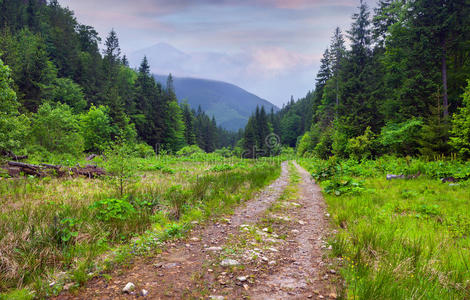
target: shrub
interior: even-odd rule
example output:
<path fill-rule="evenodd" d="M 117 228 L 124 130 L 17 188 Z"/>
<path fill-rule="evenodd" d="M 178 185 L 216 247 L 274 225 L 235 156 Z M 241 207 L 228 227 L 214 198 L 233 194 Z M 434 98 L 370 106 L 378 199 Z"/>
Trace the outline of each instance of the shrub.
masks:
<path fill-rule="evenodd" d="M 372 131 L 370 127 L 368 127 L 363 135 L 353 138 L 349 139 L 348 143 L 346 147 L 346 152 L 351 158 L 359 160 L 362 159 L 368 159 L 373 157 L 377 154 L 379 146 L 376 136 Z"/>
<path fill-rule="evenodd" d="M 80 121 L 80 125 L 81 133 L 84 139 L 85 146 L 85 150 L 91 152 L 102 153 L 110 145 L 113 131 L 113 128 L 111 124 L 111 120 L 109 116 L 109 108 L 106 106 L 102 106 L 96 107 L 92 105 L 87 113 L 81 116 Z"/>
<path fill-rule="evenodd" d="M 112 199 L 106 199 L 94 202 L 90 207 L 95 210 L 97 218 L 102 221 L 106 222 L 119 221 L 124 221 L 128 219 L 137 212 L 135 209 L 127 200 L 111 198 Z"/>
<path fill-rule="evenodd" d="M 186 157 L 191 156 L 195 154 L 204 154 L 205 152 L 200 148 L 196 145 L 189 145 L 191 146 L 186 146 L 184 147 L 178 151 L 176 153 L 177 156 L 181 157 L 185 156 Z"/>
<path fill-rule="evenodd" d="M 15 93 L 11 86 L 13 82 L 10 77 L 10 69 L 4 65 L 0 58 L 0 153 L 4 151 L 14 151 L 21 148 L 21 143 L 25 138 L 29 125 L 29 121 L 27 117 L 23 115 L 19 116 L 18 109 L 19 104 Z"/>
<path fill-rule="evenodd" d="M 315 147 L 314 151 L 317 156 L 323 159 L 328 159 L 332 154 L 332 144 L 333 142 L 332 137 L 333 133 L 333 129 L 330 127 L 325 130 L 321 136 L 319 140 L 319 142 Z"/>
<path fill-rule="evenodd" d="M 147 144 L 145 143 L 138 143 L 134 145 L 134 155 L 137 157 L 143 158 L 147 158 L 151 157 L 155 155 L 155 152 L 153 148 Z"/>
<path fill-rule="evenodd" d="M 450 142 L 451 146 L 464 158 L 470 158 L 470 79 L 463 95 L 463 105 L 458 112 L 454 114 L 452 122 L 452 126 Z"/>
<path fill-rule="evenodd" d="M 58 104 L 54 106 L 48 103 L 45 103 L 39 107 L 37 114 L 33 115 L 32 122 L 32 136 L 34 141 L 39 145 L 48 151 L 56 153 L 69 153 L 78 156 L 84 151 L 84 142 L 80 132 L 80 128 L 78 116 L 74 115 L 68 105 L 64 104 Z"/>
<path fill-rule="evenodd" d="M 390 149 L 393 153 L 406 156 L 407 155 L 416 154 L 418 146 L 417 142 L 419 138 L 421 128 L 423 124 L 422 120 L 414 118 L 407 121 L 400 123 L 390 123 L 383 127 L 380 136 L 380 141 L 382 145 Z"/>
<path fill-rule="evenodd" d="M 109 178 L 116 187 L 119 192 L 120 196 L 122 197 L 128 185 L 135 182 L 139 178 L 136 174 L 136 169 L 134 165 L 132 146 L 122 141 L 115 144 L 105 152 L 106 162 L 106 169 L 110 174 Z"/>

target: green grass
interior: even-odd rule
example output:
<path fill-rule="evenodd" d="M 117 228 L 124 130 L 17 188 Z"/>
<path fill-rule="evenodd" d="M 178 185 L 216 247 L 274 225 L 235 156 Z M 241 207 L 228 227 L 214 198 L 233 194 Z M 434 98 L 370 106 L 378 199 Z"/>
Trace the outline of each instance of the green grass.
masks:
<path fill-rule="evenodd" d="M 202 158 L 178 158 L 171 156 L 133 160 L 138 178 L 127 184 L 125 195 L 121 197 L 113 181 L 105 179 L 65 178 L 24 178 L 0 180 L 1 207 L 0 212 L 0 291 L 4 298 L 19 297 L 25 291 L 34 291 L 36 296 L 42 298 L 56 294 L 62 287 L 64 283 L 73 282 L 78 286 L 84 283 L 92 276 L 126 261 L 134 255 L 141 255 L 158 250 L 163 240 L 183 237 L 191 227 L 193 221 L 201 222 L 215 215 L 229 212 L 231 208 L 250 196 L 279 175 L 280 167 L 276 161 L 264 160 L 254 161 L 235 159 L 224 160 L 212 155 Z M 50 287 L 51 280 L 57 282 Z"/>
<path fill-rule="evenodd" d="M 441 183 L 436 177 L 437 166 L 447 170 L 459 170 L 467 166 L 457 162 L 416 162 L 409 164 L 403 164 L 403 169 L 398 168 L 396 161 L 389 166 L 382 161 L 357 164 L 348 161 L 350 168 L 336 168 L 336 174 L 320 184 L 324 186 L 341 177 L 354 175 L 354 179 L 362 182 L 362 190 L 347 190 L 344 194 L 324 193 L 332 220 L 338 232 L 331 241 L 333 254 L 343 259 L 341 274 L 346 282 L 344 296 L 348 299 L 468 299 L 470 294 L 470 186 L 467 180 L 456 186 Z M 385 180 L 386 170 L 393 168 L 396 174 L 402 174 L 417 165 L 421 167 L 423 175 L 417 179 L 403 180 Z M 320 169 L 324 170 L 324 163 L 313 160 L 301 160 L 303 165 L 316 175 Z"/>

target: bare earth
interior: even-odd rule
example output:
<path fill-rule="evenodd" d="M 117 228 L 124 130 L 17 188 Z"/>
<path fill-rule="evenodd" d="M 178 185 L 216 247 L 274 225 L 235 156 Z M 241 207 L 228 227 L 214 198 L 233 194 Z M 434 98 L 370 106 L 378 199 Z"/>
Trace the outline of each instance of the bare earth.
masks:
<path fill-rule="evenodd" d="M 324 257 L 326 248 L 324 241 L 329 233 L 324 201 L 319 187 L 313 182 L 308 172 L 295 163 L 295 167 L 301 177 L 297 199 L 292 202 L 280 203 L 287 208 L 274 216 L 285 220 L 272 223 L 271 229 L 262 228 L 268 219 L 273 220 L 273 214 L 267 210 L 276 203 L 289 183 L 288 163 L 284 161 L 280 177 L 252 199 L 236 209 L 233 215 L 226 219 L 194 229 L 188 239 L 166 244 L 163 252 L 151 257 L 137 258 L 125 268 L 119 268 L 111 273 L 108 280 L 103 277 L 94 278 L 83 288 L 74 294 L 66 293 L 62 294 L 55 299 L 212 299 L 336 299 L 334 272 Z M 136 285 L 133 293 L 123 293 L 122 289 L 129 281 Z M 235 266 L 222 266 L 227 258 L 237 263 Z M 149 292 L 146 296 L 142 296 L 143 289 Z"/>

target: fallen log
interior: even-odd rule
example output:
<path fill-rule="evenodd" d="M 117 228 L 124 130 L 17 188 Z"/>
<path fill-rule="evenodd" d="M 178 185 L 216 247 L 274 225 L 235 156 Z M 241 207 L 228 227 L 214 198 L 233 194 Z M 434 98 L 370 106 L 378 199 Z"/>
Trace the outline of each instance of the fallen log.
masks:
<path fill-rule="evenodd" d="M 21 160 L 27 159 L 28 157 L 28 155 L 24 155 L 20 156 L 14 154 L 13 152 L 9 151 L 3 151 L 2 154 L 4 156 L 11 159 L 16 161 Z"/>
<path fill-rule="evenodd" d="M 84 168 L 79 165 L 70 168 L 59 165 L 53 165 L 44 163 L 40 165 L 29 164 L 12 161 L 10 161 L 2 168 L 6 169 L 11 177 L 18 177 L 22 174 L 30 175 L 38 177 L 52 176 L 56 177 L 73 176 L 85 176 L 89 178 L 94 178 L 106 175 L 107 174 L 105 170 L 96 166 L 90 165 L 86 165 Z"/>

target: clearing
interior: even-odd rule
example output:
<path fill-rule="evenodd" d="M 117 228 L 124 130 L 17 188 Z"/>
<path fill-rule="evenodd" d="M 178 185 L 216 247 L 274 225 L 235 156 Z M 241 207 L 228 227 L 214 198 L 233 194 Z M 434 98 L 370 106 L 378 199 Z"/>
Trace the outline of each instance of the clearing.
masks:
<path fill-rule="evenodd" d="M 311 179 L 310 174 L 297 164 L 284 162 L 282 166 L 281 176 L 251 200 L 238 207 L 231 216 L 220 218 L 203 226 L 196 226 L 186 240 L 170 241 L 165 244 L 162 252 L 151 256 L 137 258 L 126 267 L 117 269 L 106 275 L 93 279 L 83 288 L 73 293 L 61 294 L 57 299 L 130 299 L 145 296 L 150 299 L 187 298 L 236 299 L 242 298 L 259 299 L 275 299 L 336 298 L 336 271 L 331 268 L 324 257 L 328 227 L 326 208 L 319 188 Z M 129 281 L 136 286 L 126 293 L 122 290 Z"/>

